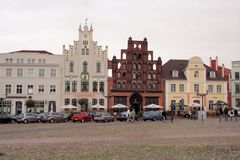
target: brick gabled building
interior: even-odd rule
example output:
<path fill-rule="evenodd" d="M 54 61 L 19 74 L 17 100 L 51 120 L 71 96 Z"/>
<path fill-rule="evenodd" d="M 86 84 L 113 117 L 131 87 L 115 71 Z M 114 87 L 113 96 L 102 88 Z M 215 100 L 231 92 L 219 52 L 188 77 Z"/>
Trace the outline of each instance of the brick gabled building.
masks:
<path fill-rule="evenodd" d="M 119 60 L 114 55 L 112 60 L 108 62 L 108 68 L 112 70 L 112 78 L 110 78 L 109 87 L 109 109 L 113 110 L 112 106 L 118 104 L 123 104 L 128 106 L 134 108 L 136 112 L 142 111 L 144 106 L 150 104 L 156 104 L 164 107 L 164 102 L 163 91 L 164 85 L 161 81 L 162 62 L 160 56 L 157 60 L 153 60 L 153 51 L 148 51 L 148 43 L 146 38 L 142 41 L 138 41 L 134 40 L 130 37 L 128 40 L 128 49 L 121 49 L 121 56 Z"/>

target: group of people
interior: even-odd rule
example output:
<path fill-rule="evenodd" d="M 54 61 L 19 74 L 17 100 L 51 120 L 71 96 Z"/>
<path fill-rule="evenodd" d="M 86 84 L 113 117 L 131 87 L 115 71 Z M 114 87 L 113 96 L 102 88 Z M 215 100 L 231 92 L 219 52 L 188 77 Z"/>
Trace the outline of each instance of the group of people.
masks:
<path fill-rule="evenodd" d="M 126 114 L 127 118 L 127 122 L 134 122 L 137 117 L 136 118 L 136 113 L 134 109 L 131 108 L 131 111 L 129 108 L 127 111 L 127 116 Z"/>
<path fill-rule="evenodd" d="M 221 106 L 219 109 L 219 120 L 221 123 L 221 119 L 223 115 L 226 122 L 227 120 L 228 122 L 228 116 L 232 122 L 233 118 L 234 117 L 235 117 L 235 121 L 239 120 L 238 119 L 238 111 L 236 109 L 232 110 L 229 112 L 229 110 L 227 106 L 225 106 L 223 110 Z"/>

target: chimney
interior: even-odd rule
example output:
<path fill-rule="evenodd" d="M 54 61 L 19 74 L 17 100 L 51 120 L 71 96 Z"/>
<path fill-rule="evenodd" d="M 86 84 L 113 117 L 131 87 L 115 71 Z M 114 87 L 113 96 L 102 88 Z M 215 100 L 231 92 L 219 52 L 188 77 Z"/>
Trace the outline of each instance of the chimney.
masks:
<path fill-rule="evenodd" d="M 210 63 L 209 64 L 212 68 L 212 57 L 210 57 L 209 60 Z"/>
<path fill-rule="evenodd" d="M 215 69 L 217 72 L 218 68 L 218 57 L 216 55 L 216 64 L 215 68 L 216 67 Z"/>
<path fill-rule="evenodd" d="M 224 64 L 222 64 L 222 76 L 224 79 L 224 73 L 225 69 Z"/>

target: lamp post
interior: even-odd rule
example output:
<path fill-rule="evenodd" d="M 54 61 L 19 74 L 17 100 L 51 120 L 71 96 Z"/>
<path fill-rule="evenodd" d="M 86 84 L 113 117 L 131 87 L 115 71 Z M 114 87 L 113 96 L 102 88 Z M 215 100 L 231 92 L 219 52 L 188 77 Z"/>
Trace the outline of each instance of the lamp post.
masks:
<path fill-rule="evenodd" d="M 208 90 L 206 90 L 206 93 L 201 93 L 197 92 L 197 95 L 200 96 L 201 96 L 202 100 L 202 110 L 201 108 L 202 114 L 201 112 L 202 116 L 202 123 L 203 121 L 203 113 L 204 109 L 203 102 L 203 98 L 208 94 Z"/>

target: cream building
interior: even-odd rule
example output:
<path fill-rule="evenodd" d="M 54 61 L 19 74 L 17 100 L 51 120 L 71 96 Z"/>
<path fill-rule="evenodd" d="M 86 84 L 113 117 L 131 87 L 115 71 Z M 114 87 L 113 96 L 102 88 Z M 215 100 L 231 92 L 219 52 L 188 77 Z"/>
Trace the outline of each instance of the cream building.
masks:
<path fill-rule="evenodd" d="M 217 105 L 214 105 L 222 101 L 227 102 L 227 82 L 214 70 L 202 62 L 201 58 L 196 56 L 191 58 L 188 60 L 170 60 L 165 64 L 163 66 L 163 74 L 165 81 L 165 110 L 171 110 L 170 104 L 175 103 L 180 103 L 181 98 L 184 100 L 184 104 L 189 106 L 193 104 L 193 103 L 197 103 L 204 107 L 204 111 L 211 112 L 215 112 Z M 207 95 L 202 97 L 197 95 L 198 93 Z"/>
<path fill-rule="evenodd" d="M 1 105 L 1 111 L 10 114 L 15 114 L 27 112 L 31 110 L 35 112 L 40 112 L 59 111 L 60 102 L 61 98 L 61 63 L 62 55 L 55 55 L 49 52 L 41 50 L 22 50 L 17 52 L 4 53 L 0 54 L 0 97 L 2 98 Z M 35 108 L 26 108 L 25 102 L 30 98 L 35 101 Z"/>
<path fill-rule="evenodd" d="M 107 84 L 107 71 L 108 63 L 107 59 L 108 55 L 108 50 L 107 45 L 103 50 L 102 46 L 98 46 L 96 41 L 93 41 L 93 28 L 85 23 L 84 27 L 79 26 L 79 41 L 74 41 L 73 45 L 69 45 L 67 50 L 64 44 L 63 49 L 63 79 L 62 86 L 64 86 L 62 104 L 66 105 L 70 104 L 76 106 L 80 106 L 77 101 L 81 100 L 85 102 L 82 105 L 82 109 L 87 110 L 91 109 L 91 105 L 99 104 L 107 108 Z"/>
<path fill-rule="evenodd" d="M 231 81 L 232 85 L 231 85 L 232 87 L 232 107 L 236 107 L 240 108 L 240 61 L 232 61 L 232 69 L 231 73 L 232 77 L 232 83 Z"/>

